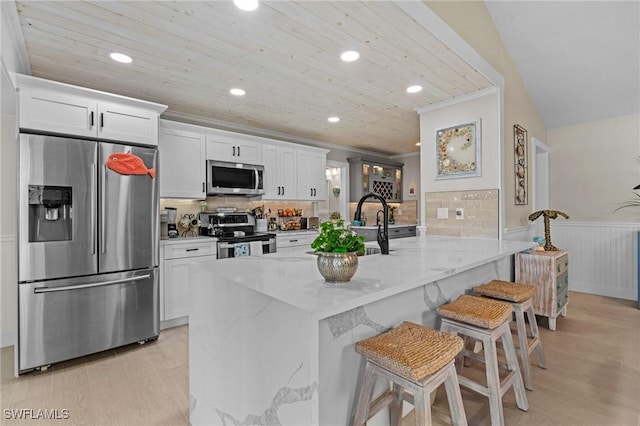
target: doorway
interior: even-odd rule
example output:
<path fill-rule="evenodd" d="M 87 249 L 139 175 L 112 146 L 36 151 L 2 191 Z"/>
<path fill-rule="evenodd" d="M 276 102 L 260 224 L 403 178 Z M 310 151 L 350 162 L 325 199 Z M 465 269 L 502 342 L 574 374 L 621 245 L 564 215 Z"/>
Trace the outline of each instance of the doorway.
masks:
<path fill-rule="evenodd" d="M 548 146 L 534 137 L 532 140 L 533 150 L 532 148 L 533 156 L 534 185 L 533 204 L 533 212 L 537 211 L 544 210 L 549 208 L 549 158 L 550 150 Z M 534 227 L 535 235 L 544 235 L 543 221 L 536 221 Z"/>
<path fill-rule="evenodd" d="M 326 168 L 327 201 L 318 203 L 318 213 L 321 220 L 326 220 L 332 212 L 338 212 L 345 221 L 349 221 L 349 208 L 348 204 L 349 198 L 349 170 L 348 163 L 338 161 L 328 160 Z"/>

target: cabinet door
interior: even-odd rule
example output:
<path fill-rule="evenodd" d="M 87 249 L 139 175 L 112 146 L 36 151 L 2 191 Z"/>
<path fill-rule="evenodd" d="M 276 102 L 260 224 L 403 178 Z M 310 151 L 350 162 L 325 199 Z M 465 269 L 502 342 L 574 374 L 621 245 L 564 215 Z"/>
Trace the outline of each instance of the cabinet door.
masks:
<path fill-rule="evenodd" d="M 235 141 L 231 139 L 228 139 L 218 136 L 206 135 L 206 158 L 210 160 L 237 162 L 236 153 Z"/>
<path fill-rule="evenodd" d="M 183 259 L 174 259 L 166 260 L 164 264 L 164 270 L 165 274 L 164 281 L 164 320 L 169 320 L 185 316 L 189 314 L 189 270 L 192 259 L 185 258 Z"/>
<path fill-rule="evenodd" d="M 160 196 L 166 198 L 191 198 L 202 199 L 206 198 L 205 185 L 206 177 L 205 146 L 204 135 L 192 132 L 165 128 L 161 128 L 159 142 L 159 155 L 160 163 L 159 172 Z"/>
<path fill-rule="evenodd" d="M 292 200 L 297 200 L 297 171 L 299 166 L 296 162 L 296 151 L 294 148 L 284 147 L 280 147 L 278 159 L 279 159 L 278 168 L 282 190 L 281 199 Z"/>
<path fill-rule="evenodd" d="M 98 102 L 98 137 L 102 139 L 118 141 L 122 141 L 157 146 L 158 144 L 158 114 L 152 111 L 121 104 L 108 102 Z"/>
<path fill-rule="evenodd" d="M 298 150 L 297 155 L 298 168 L 297 189 L 299 200 L 308 200 L 312 201 L 325 200 L 327 191 L 325 174 L 326 164 L 326 155 L 318 153 L 314 151 Z"/>
<path fill-rule="evenodd" d="M 261 157 L 261 152 L 260 145 L 255 142 L 241 140 L 237 140 L 236 147 L 237 161 L 247 164 L 262 164 Z"/>
<path fill-rule="evenodd" d="M 270 145 L 262 145 L 262 158 L 265 170 L 264 171 L 263 181 L 265 192 L 262 199 L 278 199 L 281 195 L 281 184 L 279 180 L 278 160 L 279 152 L 278 147 Z"/>
<path fill-rule="evenodd" d="M 206 151 L 207 159 L 248 164 L 263 164 L 261 160 L 261 147 L 259 143 L 237 138 L 232 138 L 220 135 L 206 135 Z"/>
<path fill-rule="evenodd" d="M 262 160 L 265 168 L 264 177 L 265 194 L 262 199 L 294 200 L 297 199 L 297 189 L 296 185 L 297 179 L 297 175 L 296 152 L 294 148 L 284 147 L 273 145 L 262 145 Z"/>
<path fill-rule="evenodd" d="M 62 93 L 45 89 L 20 88 L 20 110 L 19 114 L 20 128 L 24 129 L 39 130 L 55 133 L 81 136 L 86 137 L 95 137 L 97 133 L 97 102 L 87 97 Z"/>
<path fill-rule="evenodd" d="M 310 181 L 313 192 L 314 200 L 326 200 L 327 198 L 326 166 L 326 154 L 318 153 L 314 153 L 312 156 L 311 172 Z"/>

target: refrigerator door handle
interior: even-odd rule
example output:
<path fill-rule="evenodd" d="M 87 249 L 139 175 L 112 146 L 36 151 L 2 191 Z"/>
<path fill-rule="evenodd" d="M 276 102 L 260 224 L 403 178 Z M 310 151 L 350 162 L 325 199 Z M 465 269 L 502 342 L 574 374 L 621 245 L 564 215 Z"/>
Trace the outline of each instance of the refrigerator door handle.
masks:
<path fill-rule="evenodd" d="M 91 167 L 91 210 L 91 243 L 90 241 L 91 249 L 91 256 L 96 254 L 96 202 L 94 195 L 95 194 L 96 182 L 95 183 L 97 164 L 92 162 Z"/>
<path fill-rule="evenodd" d="M 62 291 L 82 289 L 104 286 L 122 283 L 132 282 L 147 279 L 152 276 L 149 274 L 133 277 L 115 280 L 106 281 L 94 283 L 79 285 L 75 285 L 55 287 L 39 287 L 34 289 L 34 293 L 48 293 Z"/>
<path fill-rule="evenodd" d="M 100 239 L 101 253 L 104 254 L 106 249 L 105 248 L 105 228 L 106 218 L 105 220 L 106 210 L 105 201 L 106 197 L 105 195 L 106 189 L 106 166 L 102 164 L 101 183 L 101 187 L 100 191 L 101 195 L 100 200 L 101 207 L 100 226 Z"/>

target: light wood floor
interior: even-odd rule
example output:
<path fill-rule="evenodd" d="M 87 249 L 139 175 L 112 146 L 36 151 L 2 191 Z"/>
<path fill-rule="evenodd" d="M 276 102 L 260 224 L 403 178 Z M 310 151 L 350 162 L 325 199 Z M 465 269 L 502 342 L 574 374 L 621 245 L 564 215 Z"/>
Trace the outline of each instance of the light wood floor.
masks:
<path fill-rule="evenodd" d="M 54 365 L 48 371 L 31 373 L 17 378 L 13 378 L 13 348 L 3 348 L 1 352 L 1 424 L 118 425 L 188 425 L 189 403 L 188 376 L 188 328 L 184 326 L 162 331 L 160 340 L 142 346 L 134 345 Z M 545 319 L 540 319 L 541 333 L 547 364 L 546 370 L 533 366 L 535 391 L 527 391 L 530 410 L 524 413 L 516 408 L 513 392 L 509 390 L 504 398 L 506 425 L 561 425 L 640 426 L 640 310 L 635 308 L 635 302 L 571 292 L 568 316 L 558 318 L 556 332 L 548 331 Z M 463 389 L 463 400 L 469 425 L 490 425 L 487 400 Z M 69 409 L 69 420 L 7 420 L 5 409 Z M 440 389 L 433 410 L 434 425 L 449 425 L 446 395 Z M 480 374 L 480 365 L 474 363 L 468 371 Z M 404 425 L 413 425 L 412 413 L 405 418 Z"/>

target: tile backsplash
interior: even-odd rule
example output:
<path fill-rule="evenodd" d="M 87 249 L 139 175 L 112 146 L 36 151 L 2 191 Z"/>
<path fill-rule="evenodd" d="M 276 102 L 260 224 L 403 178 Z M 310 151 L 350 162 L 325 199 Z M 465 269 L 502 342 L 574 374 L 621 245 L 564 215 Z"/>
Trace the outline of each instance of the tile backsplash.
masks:
<path fill-rule="evenodd" d="M 425 192 L 426 234 L 433 235 L 473 238 L 499 238 L 499 210 L 498 189 L 489 190 L 454 191 L 446 192 Z M 437 219 L 437 208 L 448 208 L 448 214 L 447 219 Z M 464 220 L 456 219 L 456 208 L 464 209 Z"/>
<path fill-rule="evenodd" d="M 394 214 L 395 224 L 410 224 L 412 225 L 417 223 L 417 200 L 411 200 L 409 201 L 404 201 L 401 203 L 389 203 L 389 206 L 395 207 Z M 366 215 L 367 225 L 375 225 L 377 212 L 381 209 L 381 205 L 377 202 L 364 202 L 362 209 L 362 213 Z M 349 203 L 349 220 L 352 220 L 358 203 Z"/>
<path fill-rule="evenodd" d="M 265 210 L 270 209 L 272 217 L 277 217 L 277 209 L 302 209 L 305 217 L 318 216 L 316 203 L 305 201 L 265 201 L 259 200 L 255 201 L 248 198 L 219 196 L 217 197 L 208 197 L 205 201 L 207 205 L 206 210 L 211 211 L 218 207 L 234 207 L 239 211 L 249 211 L 260 206 L 264 206 Z M 399 203 L 391 203 L 388 205 L 396 207 L 394 214 L 396 224 L 417 224 L 417 200 L 412 200 Z M 177 209 L 177 221 L 183 214 L 199 214 L 201 200 L 171 199 L 164 199 L 160 198 L 160 211 L 167 207 L 173 207 Z M 363 208 L 363 212 L 366 216 L 369 224 L 375 224 L 376 212 L 381 208 L 380 203 L 364 203 Z M 349 203 L 349 218 L 344 219 L 352 220 L 357 204 L 358 203 Z M 185 230 L 178 227 L 179 233 Z M 326 217 L 321 217 L 320 220 L 326 220 Z"/>
<path fill-rule="evenodd" d="M 276 201 L 265 201 L 259 200 L 255 201 L 248 198 L 238 197 L 229 197 L 220 196 L 216 197 L 208 197 L 205 201 L 207 205 L 206 210 L 211 211 L 218 207 L 234 207 L 239 211 L 249 211 L 260 206 L 264 206 L 265 210 L 270 209 L 272 218 L 278 215 L 276 210 L 288 208 L 303 209 L 303 216 L 315 216 L 314 207 L 313 202 L 295 201 L 284 202 Z M 160 198 L 160 211 L 167 207 L 173 207 L 177 209 L 177 219 L 179 220 L 182 215 L 191 213 L 197 215 L 200 211 L 201 200 L 169 199 L 164 199 Z M 185 231 L 179 227 L 180 232 Z"/>

